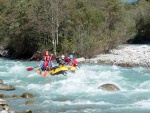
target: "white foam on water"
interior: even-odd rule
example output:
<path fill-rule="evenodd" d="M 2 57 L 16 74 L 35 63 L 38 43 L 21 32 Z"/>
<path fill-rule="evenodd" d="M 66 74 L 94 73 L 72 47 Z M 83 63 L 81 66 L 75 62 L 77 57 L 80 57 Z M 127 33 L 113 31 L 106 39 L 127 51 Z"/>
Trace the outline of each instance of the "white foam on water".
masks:
<path fill-rule="evenodd" d="M 34 73 L 29 73 L 27 76 L 29 79 L 35 77 L 39 77 L 41 75 Z"/>
<path fill-rule="evenodd" d="M 91 106 L 100 105 L 106 105 L 105 107 L 109 109 L 115 110 L 128 109 L 144 108 L 149 109 L 150 107 L 150 101 L 148 97 L 146 94 L 149 94 L 150 90 L 149 91 L 150 85 L 150 80 L 139 79 L 146 76 L 141 75 L 141 71 L 145 69 L 146 68 L 121 68 L 117 66 L 90 65 L 83 65 L 73 73 L 68 72 L 66 77 L 61 74 L 61 75 L 42 77 L 42 76 L 35 73 L 35 70 L 29 72 L 25 69 L 30 66 L 24 66 L 26 65 L 21 62 L 11 62 L 9 66 L 9 62 L 4 66 L 8 69 L 7 71 L 9 72 L 0 72 L 0 77 L 4 78 L 6 83 L 14 84 L 14 86 L 22 90 L 21 95 L 23 91 L 32 93 L 33 94 L 37 94 L 36 98 L 42 102 L 37 105 L 39 109 L 43 109 L 44 105 L 46 107 L 51 105 L 55 107 L 59 106 L 63 108 L 63 106 L 68 105 L 93 105 Z M 101 90 L 103 89 L 98 89 L 98 87 L 102 85 L 107 83 L 116 85 L 121 90 L 117 92 L 111 92 Z M 130 76 L 125 73 L 131 73 L 133 69 L 134 72 L 140 72 L 136 74 L 141 77 L 138 77 L 133 79 L 134 75 L 133 77 L 132 75 L 130 80 Z M 124 102 L 122 103 L 116 102 L 120 96 L 124 98 L 120 98 L 120 102 Z M 138 98 L 142 96 L 143 96 L 142 100 Z M 97 112 L 97 108 L 93 108 L 96 110 Z M 124 72 L 125 74 L 127 76 L 124 76 Z M 148 100 L 144 100 L 147 99 L 148 98 Z"/>
<path fill-rule="evenodd" d="M 149 80 L 147 81 L 146 81 L 142 83 L 141 82 L 139 88 L 144 89 L 150 89 L 150 80 Z"/>
<path fill-rule="evenodd" d="M 103 101 L 97 102 L 86 100 L 78 100 L 72 101 L 68 100 L 64 101 L 58 101 L 46 100 L 42 102 L 41 105 L 44 106 L 42 105 L 47 106 L 52 105 L 57 106 L 55 105 L 59 106 L 72 105 L 72 106 L 75 105 L 114 105 L 111 103 L 105 102 Z"/>
<path fill-rule="evenodd" d="M 112 65 L 112 69 L 115 70 L 119 70 L 119 67 L 115 65 Z"/>
<path fill-rule="evenodd" d="M 117 85 L 122 90 L 123 88 L 116 82 L 123 79 L 123 77 L 119 76 L 120 72 L 118 71 L 113 72 L 109 71 L 104 71 L 97 74 L 97 72 L 92 72 L 94 71 L 87 69 L 91 67 L 84 67 L 77 70 L 75 74 L 69 73 L 68 74 L 67 78 L 62 80 L 56 81 L 49 86 L 54 86 L 54 87 L 59 85 L 61 87 L 59 87 L 55 89 L 57 93 L 63 94 L 63 95 L 75 93 L 107 93 L 101 90 L 97 88 L 100 86 L 106 83 L 111 83 Z M 97 65 L 96 68 L 98 67 Z M 44 91 L 44 88 L 43 89 Z"/>
<path fill-rule="evenodd" d="M 52 85 L 50 84 L 45 84 L 42 88 L 41 90 L 48 91 L 50 91 L 52 89 Z"/>
<path fill-rule="evenodd" d="M 102 101 L 98 102 L 97 102 L 86 100 L 78 100 L 72 101 L 66 100 L 68 101 L 62 101 L 64 102 L 59 101 L 55 101 L 52 103 L 59 105 L 113 105 L 110 103 Z"/>
<path fill-rule="evenodd" d="M 143 108 L 150 109 L 150 99 L 148 100 L 144 100 L 133 103 L 132 105 L 138 107 L 139 108 Z"/>
<path fill-rule="evenodd" d="M 110 80 L 115 81 L 119 81 L 123 79 L 124 78 L 120 76 L 120 71 L 116 71 L 112 72 L 113 71 L 105 71 L 107 70 L 104 71 L 99 73 L 98 78 L 99 76 L 99 79 L 104 81 L 105 79 L 105 81 Z"/>
<path fill-rule="evenodd" d="M 10 67 L 9 71 L 12 73 L 18 73 L 22 72 L 25 68 L 23 65 L 16 65 L 12 67 Z"/>
<path fill-rule="evenodd" d="M 37 91 L 35 90 L 41 91 L 42 87 L 41 89 L 42 86 L 38 84 L 34 84 L 32 83 L 28 85 L 27 84 L 27 89 L 30 90 L 34 90 Z"/>

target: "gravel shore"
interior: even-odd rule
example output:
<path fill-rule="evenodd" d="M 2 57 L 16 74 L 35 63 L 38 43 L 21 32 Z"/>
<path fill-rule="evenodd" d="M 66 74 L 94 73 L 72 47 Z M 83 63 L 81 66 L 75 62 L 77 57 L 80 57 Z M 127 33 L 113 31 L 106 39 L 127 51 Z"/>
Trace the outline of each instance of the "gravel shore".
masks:
<path fill-rule="evenodd" d="M 84 63 L 85 62 L 92 63 L 100 63 L 116 65 L 127 67 L 138 66 L 150 67 L 150 45 L 121 45 L 117 47 L 117 48 L 110 51 L 109 54 L 102 54 L 98 55 L 94 58 L 90 59 L 85 59 Z M 83 62 L 83 59 L 82 60 Z"/>

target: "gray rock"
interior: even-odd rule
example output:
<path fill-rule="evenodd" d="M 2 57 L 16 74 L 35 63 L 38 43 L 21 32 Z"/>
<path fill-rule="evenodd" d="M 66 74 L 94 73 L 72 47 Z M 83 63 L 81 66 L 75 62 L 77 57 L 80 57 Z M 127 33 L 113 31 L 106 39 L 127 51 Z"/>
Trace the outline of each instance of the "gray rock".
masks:
<path fill-rule="evenodd" d="M 16 112 L 12 110 L 10 106 L 8 106 L 7 102 L 5 100 L 1 99 L 0 100 L 0 113 L 16 113 Z"/>
<path fill-rule="evenodd" d="M 0 94 L 0 98 L 5 98 L 6 96 L 4 94 Z"/>
<path fill-rule="evenodd" d="M 112 92 L 121 90 L 116 86 L 117 85 L 111 84 L 107 83 L 109 84 L 104 84 L 99 87 L 98 88 L 98 89 L 102 89 L 106 91 L 111 91 Z"/>
<path fill-rule="evenodd" d="M 3 109 L 9 111 L 7 110 L 11 110 L 11 109 L 8 105 L 4 105 L 3 108 Z"/>
<path fill-rule="evenodd" d="M 85 62 L 85 58 L 83 57 L 79 58 L 76 58 L 77 62 Z"/>
<path fill-rule="evenodd" d="M 20 96 L 23 98 L 33 98 L 35 96 L 33 94 L 29 93 L 25 93 Z"/>
<path fill-rule="evenodd" d="M 3 106 L 0 105 L 0 111 L 4 110 L 3 109 Z"/>
<path fill-rule="evenodd" d="M 15 90 L 15 87 L 11 85 L 7 84 L 0 84 L 0 90 L 7 90 L 7 91 L 11 90 Z"/>
<path fill-rule="evenodd" d="M 15 111 L 11 110 L 10 109 L 9 113 L 17 113 Z"/>
<path fill-rule="evenodd" d="M 1 99 L 0 100 L 0 105 L 7 105 L 7 102 L 5 100 Z"/>
<path fill-rule="evenodd" d="M 14 94 L 14 95 L 11 96 L 14 98 L 22 98 L 20 97 L 19 96 Z"/>
<path fill-rule="evenodd" d="M 36 104 L 36 102 L 31 100 L 28 101 L 24 104 L 29 105 L 30 104 L 31 105 Z"/>
<path fill-rule="evenodd" d="M 32 113 L 32 111 L 30 110 L 26 110 L 26 111 L 21 112 L 23 113 Z"/>
<path fill-rule="evenodd" d="M 9 112 L 5 110 L 1 110 L 3 111 L 0 111 L 0 113 L 9 113 Z"/>
<path fill-rule="evenodd" d="M 0 78 L 0 84 L 3 84 L 3 82 Z"/>

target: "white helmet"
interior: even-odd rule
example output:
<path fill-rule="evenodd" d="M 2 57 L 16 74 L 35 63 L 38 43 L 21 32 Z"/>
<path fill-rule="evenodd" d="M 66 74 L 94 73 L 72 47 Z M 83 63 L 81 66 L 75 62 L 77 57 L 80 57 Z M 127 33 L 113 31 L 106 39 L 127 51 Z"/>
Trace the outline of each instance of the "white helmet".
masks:
<path fill-rule="evenodd" d="M 65 58 L 65 56 L 63 55 L 61 55 L 61 58 Z"/>

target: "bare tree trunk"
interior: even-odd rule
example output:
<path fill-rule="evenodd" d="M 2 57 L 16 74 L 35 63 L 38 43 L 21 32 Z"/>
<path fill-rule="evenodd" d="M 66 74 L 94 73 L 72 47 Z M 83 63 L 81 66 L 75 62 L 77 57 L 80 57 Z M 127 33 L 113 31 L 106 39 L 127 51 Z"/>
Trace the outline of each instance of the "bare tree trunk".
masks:
<path fill-rule="evenodd" d="M 54 21 L 54 9 L 53 2 L 50 4 L 52 5 L 51 9 L 52 13 L 52 26 L 51 24 L 52 28 L 52 29 L 51 33 L 52 35 L 52 39 L 53 49 L 54 55 L 56 55 L 56 45 L 55 34 Z"/>
<path fill-rule="evenodd" d="M 57 20 L 56 25 L 57 23 L 56 28 L 56 34 L 57 42 L 56 40 L 58 46 L 58 29 L 59 25 L 58 21 L 59 23 L 58 16 L 58 0 L 57 2 L 57 8 L 56 13 L 57 17 L 56 15 L 56 22 Z"/>

